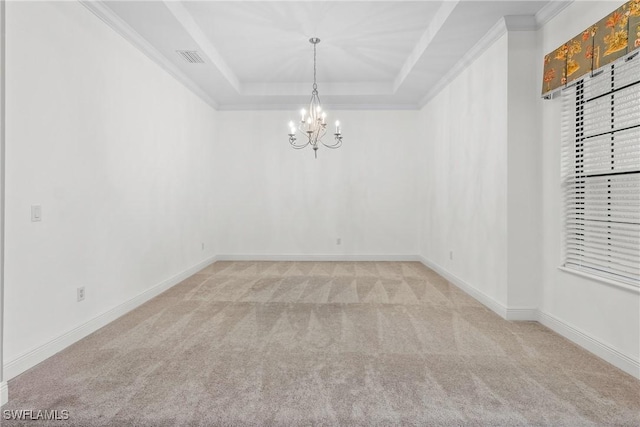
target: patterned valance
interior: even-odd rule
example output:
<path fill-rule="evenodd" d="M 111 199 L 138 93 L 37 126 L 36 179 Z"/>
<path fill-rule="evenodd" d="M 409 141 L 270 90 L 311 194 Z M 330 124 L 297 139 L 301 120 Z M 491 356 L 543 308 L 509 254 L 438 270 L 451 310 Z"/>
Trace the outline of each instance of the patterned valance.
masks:
<path fill-rule="evenodd" d="M 598 22 L 583 31 L 572 39 L 548 54 L 544 58 L 544 65 L 542 94 L 547 95 L 586 75 L 591 73 L 621 57 L 635 50 L 640 48 L 640 0 L 631 0 L 626 3 Z"/>

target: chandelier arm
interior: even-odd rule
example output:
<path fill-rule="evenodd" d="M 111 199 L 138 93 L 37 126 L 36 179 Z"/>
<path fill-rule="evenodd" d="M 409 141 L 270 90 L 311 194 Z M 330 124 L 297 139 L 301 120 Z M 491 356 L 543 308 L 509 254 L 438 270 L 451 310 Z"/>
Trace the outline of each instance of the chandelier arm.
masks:
<path fill-rule="evenodd" d="M 298 140 L 294 137 L 296 136 L 290 136 L 289 141 L 291 146 L 295 149 L 301 149 L 306 147 L 309 145 L 310 141 L 305 142 L 307 143 L 301 144 L 296 144 L 295 141 Z"/>
<path fill-rule="evenodd" d="M 296 141 L 294 138 L 293 142 L 291 139 L 290 142 L 291 146 L 295 148 L 304 148 L 309 145 L 310 141 L 305 142 L 304 144 L 300 143 L 296 144 L 295 141 Z"/>
<path fill-rule="evenodd" d="M 334 144 L 330 144 L 324 143 L 322 140 L 321 142 L 325 147 L 333 149 L 340 148 L 340 147 L 342 144 L 342 138 L 340 138 Z"/>

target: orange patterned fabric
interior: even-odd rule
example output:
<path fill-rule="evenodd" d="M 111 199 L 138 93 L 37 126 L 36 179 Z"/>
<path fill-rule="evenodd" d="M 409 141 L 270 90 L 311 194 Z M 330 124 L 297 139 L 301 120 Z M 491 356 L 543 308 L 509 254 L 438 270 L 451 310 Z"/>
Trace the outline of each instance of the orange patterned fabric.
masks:
<path fill-rule="evenodd" d="M 565 86 L 569 82 L 576 80 L 598 69 L 635 50 L 640 48 L 640 0 L 631 0 L 623 5 L 595 24 L 587 28 L 575 37 L 544 57 L 544 65 L 542 91 L 543 96 Z"/>

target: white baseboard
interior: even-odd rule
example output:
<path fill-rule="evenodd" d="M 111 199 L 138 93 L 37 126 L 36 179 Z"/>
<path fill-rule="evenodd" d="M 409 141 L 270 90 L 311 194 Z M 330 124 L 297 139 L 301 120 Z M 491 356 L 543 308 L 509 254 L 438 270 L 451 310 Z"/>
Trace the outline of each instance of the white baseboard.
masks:
<path fill-rule="evenodd" d="M 0 406 L 2 406 L 8 402 L 8 386 L 6 381 L 0 383 Z"/>
<path fill-rule="evenodd" d="M 31 350 L 4 364 L 4 379 L 9 380 L 13 378 L 90 334 L 132 310 L 216 261 L 217 256 L 208 258 L 176 275 L 157 284 L 142 293 L 77 327 L 46 343 Z"/>
<path fill-rule="evenodd" d="M 583 331 L 552 315 L 539 311 L 538 314 L 538 321 L 545 326 L 613 365 L 636 378 L 640 379 L 640 361 L 634 359 Z"/>
<path fill-rule="evenodd" d="M 508 309 L 502 304 L 474 287 L 442 267 L 428 260 L 422 256 L 419 256 L 420 262 L 428 268 L 433 270 L 481 303 L 503 318 L 507 319 Z"/>
<path fill-rule="evenodd" d="M 499 315 L 507 320 L 522 321 L 536 321 L 618 368 L 631 375 L 640 379 L 640 361 L 632 358 L 607 344 L 579 329 L 555 317 L 536 308 L 508 308 L 464 281 L 440 266 L 420 256 L 420 261 L 427 267 L 435 271 L 442 276 Z"/>
<path fill-rule="evenodd" d="M 505 320 L 523 321 L 538 321 L 538 308 L 528 308 L 507 308 L 506 313 Z"/>
<path fill-rule="evenodd" d="M 372 261 L 421 262 L 420 257 L 416 255 L 396 254 L 373 254 L 369 255 L 329 254 L 238 254 L 224 254 L 216 256 L 218 261 L 225 261 Z"/>
<path fill-rule="evenodd" d="M 218 260 L 318 261 L 418 261 L 439 274 L 502 317 L 508 320 L 537 320 L 543 325 L 631 375 L 640 379 L 640 361 L 634 359 L 605 343 L 553 316 L 533 308 L 508 308 L 445 269 L 421 256 L 413 255 L 223 255 L 211 257 L 164 281 L 135 297 L 123 303 L 51 341 L 28 352 L 4 364 L 4 380 L 9 380 L 135 308 Z M 8 388 L 7 381 L 0 383 L 0 405 L 5 404 L 8 400 Z"/>

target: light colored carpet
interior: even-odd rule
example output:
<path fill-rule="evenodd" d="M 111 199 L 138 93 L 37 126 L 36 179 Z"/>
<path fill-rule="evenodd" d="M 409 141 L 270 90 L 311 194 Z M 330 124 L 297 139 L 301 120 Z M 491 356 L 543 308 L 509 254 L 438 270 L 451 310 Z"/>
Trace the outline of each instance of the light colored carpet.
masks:
<path fill-rule="evenodd" d="M 169 426 L 174 425 L 413 425 L 436 426 L 482 425 L 499 426 L 536 425 L 588 426 L 593 425 L 640 425 L 640 382 L 576 346 L 535 322 L 506 322 L 420 263 L 388 262 L 217 262 L 156 298 L 9 382 L 10 401 L 3 409 L 67 409 L 71 420 L 47 425 Z M 32 426 L 43 424 L 30 421 L 23 424 Z M 17 425 L 4 420 L 1 425 Z"/>

